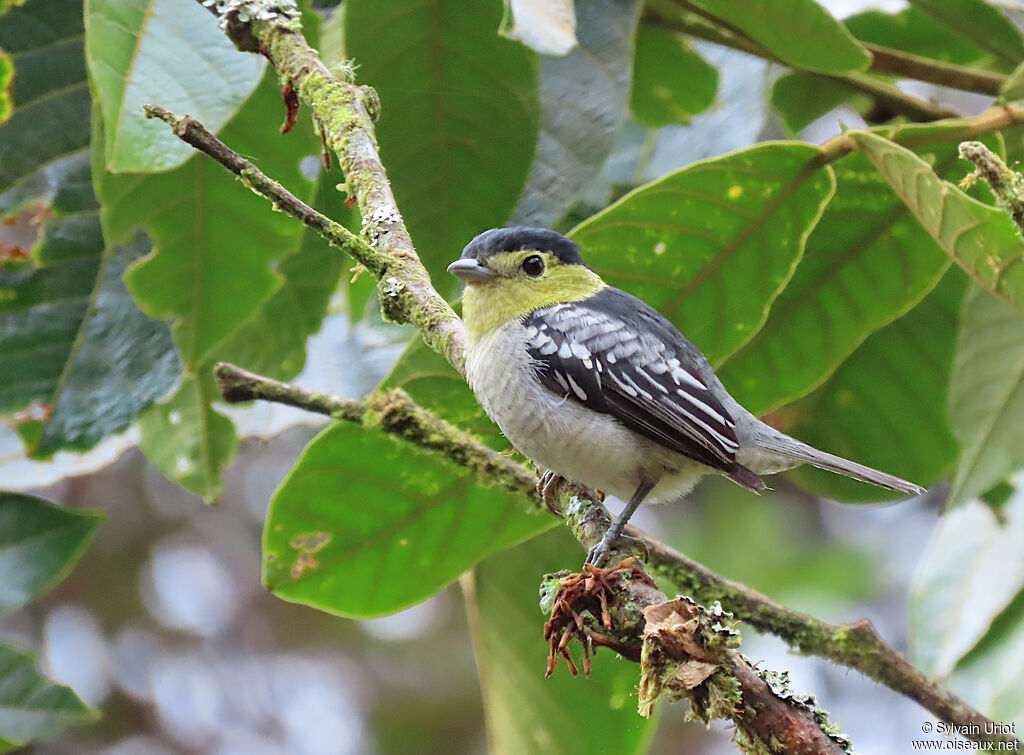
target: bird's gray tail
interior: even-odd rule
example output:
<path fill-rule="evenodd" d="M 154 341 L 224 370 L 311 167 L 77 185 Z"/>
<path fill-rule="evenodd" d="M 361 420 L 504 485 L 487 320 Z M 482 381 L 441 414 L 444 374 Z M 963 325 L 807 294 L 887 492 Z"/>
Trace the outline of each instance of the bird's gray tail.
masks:
<path fill-rule="evenodd" d="M 926 489 L 895 476 L 817 449 L 781 433 L 775 432 L 766 437 L 762 436 L 757 439 L 757 444 L 763 449 L 803 463 L 808 463 L 816 467 L 891 490 L 916 495 L 924 493 Z"/>

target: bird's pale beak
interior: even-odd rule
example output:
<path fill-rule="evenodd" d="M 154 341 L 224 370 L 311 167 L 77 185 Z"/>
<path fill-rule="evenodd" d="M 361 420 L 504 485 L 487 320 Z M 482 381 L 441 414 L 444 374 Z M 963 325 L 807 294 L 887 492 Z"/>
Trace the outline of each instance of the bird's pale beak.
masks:
<path fill-rule="evenodd" d="M 480 264 L 474 259 L 464 258 L 460 258 L 451 263 L 447 269 L 448 272 L 465 281 L 470 282 L 482 282 L 492 280 L 496 274 L 486 267 Z"/>

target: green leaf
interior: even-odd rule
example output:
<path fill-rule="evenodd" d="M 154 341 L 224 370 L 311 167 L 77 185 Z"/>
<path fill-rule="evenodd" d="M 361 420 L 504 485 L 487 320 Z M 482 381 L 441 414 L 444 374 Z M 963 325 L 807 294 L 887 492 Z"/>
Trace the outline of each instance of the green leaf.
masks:
<path fill-rule="evenodd" d="M 656 728 L 656 720 L 639 717 L 636 708 L 635 690 L 640 668 L 603 649 L 594 657 L 591 677 L 572 676 L 562 662 L 549 679 L 544 678 L 547 644 L 543 639 L 543 625 L 547 617 L 540 611 L 537 584 L 542 573 L 577 567 L 584 553 L 563 527 L 478 564 L 466 597 L 487 716 L 489 749 L 497 753 L 580 755 L 605 752 L 620 755 L 647 752 Z M 581 653 L 578 646 L 572 649 L 579 662 Z M 587 722 L 583 726 L 570 725 L 570 721 Z"/>
<path fill-rule="evenodd" d="M 279 597 L 343 616 L 366 617 L 392 613 L 429 597 L 485 556 L 508 547 L 555 525 L 552 517 L 530 511 L 522 498 L 480 485 L 466 471 L 437 456 L 427 456 L 389 436 L 353 425 L 335 424 L 312 441 L 271 502 L 264 533 L 263 583 Z"/>
<path fill-rule="evenodd" d="M 0 126 L 9 119 L 13 111 L 13 99 L 11 91 L 14 75 L 14 67 L 13 62 L 10 56 L 0 49 Z"/>
<path fill-rule="evenodd" d="M 499 37 L 496 31 L 502 16 L 502 0 L 484 0 L 467 4 L 459 0 L 351 0 L 345 5 L 346 53 L 359 63 L 359 79 L 378 90 L 384 107 L 376 131 L 394 192 L 416 247 L 429 272 L 440 282 L 446 266 L 472 237 L 486 228 L 503 225 L 514 207 L 529 172 L 539 129 L 538 77 L 536 55 L 515 42 Z"/>
<path fill-rule="evenodd" d="M 247 321 L 238 332 L 217 350 L 217 359 L 243 365 L 249 370 L 281 380 L 288 380 L 299 374 L 306 360 L 306 339 L 318 331 L 324 319 L 332 295 L 344 270 L 350 265 L 350 261 L 342 252 L 326 243 L 316 232 L 306 229 L 299 250 L 282 260 L 276 271 L 283 277 L 282 285 L 253 317 Z M 341 194 L 336 190 L 337 175 L 325 173 L 321 175 L 315 208 L 341 223 L 345 212 Z"/>
<path fill-rule="evenodd" d="M 576 8 L 578 45 L 565 57 L 542 56 L 540 60 L 540 98 L 542 123 L 530 176 L 509 224 L 554 227 L 599 173 L 615 146 L 616 134 L 625 114 L 633 61 L 633 37 L 642 3 L 637 0 L 589 0 Z"/>
<path fill-rule="evenodd" d="M 88 449 L 105 436 L 123 429 L 145 408 L 173 388 L 179 369 L 168 327 L 142 315 L 120 281 L 124 266 L 150 249 L 147 239 L 136 239 L 122 248 L 105 247 L 85 149 L 91 116 L 82 51 L 81 4 L 33 2 L 10 12 L 0 30 L 0 44 L 7 46 L 16 65 L 15 114 L 0 130 L 0 168 L 14 166 L 0 190 L 0 214 L 11 214 L 31 202 L 36 205 L 35 213 L 45 219 L 30 260 L 11 260 L 0 267 L 0 413 L 16 412 L 32 404 L 31 419 L 13 418 L 30 455 L 45 456 L 61 448 Z M 39 129 L 41 121 L 66 124 L 59 129 Z M 3 152 L 10 143 L 19 152 L 15 155 Z"/>
<path fill-rule="evenodd" d="M 196 377 L 185 377 L 177 392 L 167 402 L 152 408 L 141 416 L 139 423 L 141 449 L 166 477 L 211 501 L 219 498 L 222 488 L 222 472 L 237 451 L 237 438 L 233 424 L 228 418 L 212 409 L 213 402 L 221 398 L 212 375 L 212 364 L 204 364 L 199 369 Z"/>
<path fill-rule="evenodd" d="M 112 172 L 147 172 L 174 169 L 193 156 L 194 150 L 175 136 L 163 121 L 145 119 L 141 113 L 143 104 L 159 104 L 175 112 L 194 116 L 215 133 L 235 114 L 262 79 L 266 62 L 257 55 L 237 51 L 209 13 L 201 4 L 167 0 L 86 0 L 86 56 L 97 100 L 102 110 L 105 130 L 103 167 Z"/>
<path fill-rule="evenodd" d="M 878 10 L 867 10 L 844 19 L 842 23 L 861 41 L 897 49 L 917 55 L 955 64 L 966 65 L 987 61 L 990 55 L 967 39 L 962 29 L 946 27 L 916 8 L 908 7 L 896 13 L 888 13 Z"/>
<path fill-rule="evenodd" d="M 991 52 L 1007 65 L 1017 65 L 1024 57 L 1024 37 L 1014 24 L 997 8 L 984 0 L 910 0 L 911 5 L 947 27 L 956 34 Z"/>
<path fill-rule="evenodd" d="M 105 517 L 103 512 L 59 507 L 32 496 L 0 491 L 0 617 L 10 614 L 32 599 L 47 592 L 65 577 L 81 555 Z M 4 726 L 0 723 L 0 736 Z"/>
<path fill-rule="evenodd" d="M 800 69 L 836 75 L 840 75 L 868 68 L 871 60 L 870 55 L 849 32 L 843 24 L 831 16 L 823 7 L 813 0 L 774 0 L 767 2 L 760 0 L 692 0 L 692 4 L 743 32 L 763 45 L 783 62 Z"/>
<path fill-rule="evenodd" d="M 1024 63 L 1021 63 L 1009 76 L 1000 91 L 1000 95 L 1008 101 L 1012 101 L 1024 99 Z"/>
<path fill-rule="evenodd" d="M 1005 507 L 1006 523 L 1001 524 L 986 504 L 974 501 L 947 512 L 937 526 L 914 574 L 908 601 L 912 657 L 916 665 L 929 675 L 943 677 L 950 673 L 959 660 L 989 633 L 994 621 L 1024 588 L 1024 551 L 1019 547 L 1024 535 L 1024 495 L 1016 494 Z"/>
<path fill-rule="evenodd" d="M 852 155 L 835 165 L 838 189 L 807 242 L 804 256 L 792 279 L 773 304 L 766 323 L 746 345 L 727 360 L 717 373 L 735 398 L 756 415 L 803 396 L 828 377 L 871 333 L 907 312 L 935 286 L 951 263 L 863 155 Z M 953 158 L 952 148 L 944 148 L 947 163 Z"/>
<path fill-rule="evenodd" d="M 857 93 L 839 80 L 810 73 L 797 71 L 780 76 L 772 86 L 770 97 L 770 105 L 779 115 L 791 133 L 797 133 L 814 121 L 841 105 Z"/>
<path fill-rule="evenodd" d="M 210 407 L 219 398 L 209 374 L 221 351 L 239 353 L 229 341 L 257 313 L 301 318 L 301 322 L 274 322 L 274 332 L 298 335 L 311 325 L 306 307 L 290 307 L 285 298 L 267 304 L 282 286 L 283 276 L 270 266 L 298 250 L 302 242 L 302 225 L 272 209 L 267 201 L 247 190 L 220 164 L 203 156 L 171 172 L 153 175 L 101 174 L 98 186 L 103 203 L 104 232 L 116 242 L 133 236 L 141 226 L 153 240 L 155 250 L 126 271 L 125 279 L 137 302 L 153 317 L 175 317 L 173 333 L 187 376 L 171 402 L 151 411 L 142 421 L 142 446 L 166 475 L 211 500 L 220 494 L 220 472 L 235 450 L 236 443 L 232 424 Z M 305 120 L 285 137 L 277 132 L 282 106 L 275 77 L 270 73 L 221 136 L 232 148 L 256 160 L 263 170 L 299 196 L 311 198 L 313 186 L 298 170 L 302 157 L 319 152 L 319 142 Z M 285 265 L 291 271 L 304 265 L 297 260 Z M 101 159 L 97 148 L 94 165 Z M 93 143 L 102 144 L 102 134 Z"/>
<path fill-rule="evenodd" d="M 15 110 L 0 131 L 0 214 L 6 215 L 20 206 L 43 197 L 52 197 L 59 185 L 63 158 L 82 150 L 90 143 L 89 122 L 90 101 L 83 54 L 81 0 L 34 0 L 24 5 L 10 8 L 0 26 L 0 49 L 5 50 L 16 69 L 11 93 Z M 60 128 L 41 128 L 40 124 L 60 124 Z"/>
<path fill-rule="evenodd" d="M 418 403 L 444 419 L 482 438 L 497 450 L 508 448 L 508 443 L 487 416 L 464 379 L 451 366 L 446 360 L 423 343 L 417 335 L 403 352 L 388 375 L 381 383 L 381 389 L 400 388 L 405 391 Z"/>
<path fill-rule="evenodd" d="M 83 703 L 70 688 L 52 683 L 37 672 L 34 658 L 5 645 L 0 645 L 0 752 L 8 752 L 36 740 L 54 736 L 67 726 L 96 720 L 97 714 Z"/>
<path fill-rule="evenodd" d="M 949 408 L 952 425 L 961 447 L 960 461 L 948 504 L 954 506 L 980 495 L 1024 464 L 1024 428 L 1020 420 L 1024 407 L 1024 317 L 1015 309 L 977 286 L 972 286 L 965 299 L 949 393 Z"/>
<path fill-rule="evenodd" d="M 807 144 L 779 142 L 762 144 L 718 158 L 697 162 L 636 190 L 573 229 L 570 235 L 581 244 L 586 261 L 609 283 L 639 296 L 671 320 L 716 364 L 740 347 L 761 328 L 772 302 L 787 283 L 803 253 L 804 244 L 836 187 L 832 168 L 820 165 L 820 150 Z"/>
<path fill-rule="evenodd" d="M 661 27 L 641 24 L 637 33 L 633 79 L 630 100 L 630 109 L 639 124 L 651 129 L 674 123 L 688 123 L 692 117 L 709 108 L 714 103 L 718 84 L 718 70 L 690 48 L 683 36 Z"/>
<path fill-rule="evenodd" d="M 975 200 L 950 183 L 940 179 L 926 162 L 909 150 L 883 138 L 867 132 L 851 132 L 850 137 L 859 149 L 864 152 L 943 250 L 959 265 L 985 288 L 996 293 L 1024 312 L 1024 243 L 1009 216 L 1003 211 Z"/>
<path fill-rule="evenodd" d="M 909 313 L 871 335 L 816 392 L 778 411 L 786 432 L 814 446 L 927 486 L 951 473 L 958 453 L 944 406 L 955 345 L 956 323 L 967 279 L 954 269 Z M 802 487 L 818 495 L 848 502 L 874 502 L 902 496 L 805 465 L 789 473 Z"/>
<path fill-rule="evenodd" d="M 1024 591 L 1023 589 L 1004 611 L 993 622 L 988 632 L 969 654 L 958 663 L 949 681 L 950 689 L 986 713 L 993 721 L 1015 725 L 1018 736 L 1024 725 L 1024 697 L 1020 681 L 1024 671 Z"/>

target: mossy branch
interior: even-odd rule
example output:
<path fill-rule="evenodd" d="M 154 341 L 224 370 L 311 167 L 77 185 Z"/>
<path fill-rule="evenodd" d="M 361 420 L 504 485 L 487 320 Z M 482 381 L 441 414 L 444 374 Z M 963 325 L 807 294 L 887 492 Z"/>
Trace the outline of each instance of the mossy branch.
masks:
<path fill-rule="evenodd" d="M 303 37 L 295 0 L 196 0 L 218 17 L 221 27 L 240 49 L 265 55 L 280 74 L 282 86 L 297 94 L 301 103 L 313 108 L 315 123 L 327 145 L 337 154 L 350 193 L 355 197 L 363 222 L 363 234 L 376 252 L 378 289 L 383 315 L 393 322 L 414 324 L 420 331 L 426 344 L 446 358 L 462 375 L 464 371 L 464 326 L 448 303 L 437 293 L 413 245 L 394 197 L 378 152 L 373 122 L 381 107 L 375 90 L 339 78 L 327 68 Z"/>
<path fill-rule="evenodd" d="M 464 328 L 458 317 L 434 288 L 412 245 L 377 152 L 373 123 L 379 104 L 374 90 L 338 78 L 326 68 L 302 36 L 294 3 L 290 0 L 198 0 L 218 16 L 222 27 L 241 49 L 259 52 L 269 58 L 280 74 L 283 85 L 314 111 L 314 120 L 330 148 L 335 151 L 362 213 L 365 241 L 338 231 L 338 241 L 377 275 L 383 311 L 391 320 L 415 324 L 430 347 L 444 356 L 460 373 L 464 372 Z M 864 622 L 850 626 L 831 625 L 786 609 L 747 587 L 730 581 L 647 537 L 652 571 L 667 577 L 705 604 L 718 598 L 741 619 L 777 635 L 799 649 L 856 668 L 877 681 L 918 700 L 941 719 L 966 731 L 986 731 L 985 717 L 909 665 Z M 484 482 L 523 494 L 526 506 L 539 507 L 535 474 L 420 407 L 401 391 L 380 392 L 360 401 L 347 401 L 264 378 L 225 363 L 215 368 L 223 396 L 231 402 L 261 399 L 287 404 L 396 435 L 416 445 L 442 454 L 476 473 Z M 560 496 L 573 531 L 586 549 L 593 545 L 609 523 L 603 506 L 570 486 Z M 1000 107 L 976 118 L 953 122 L 952 130 L 967 138 L 1023 120 L 1024 111 Z M 247 166 L 238 174 L 254 186 L 263 186 L 272 202 L 283 197 L 283 188 Z M 843 138 L 826 143 L 822 160 L 833 161 L 849 151 Z M 171 116 L 168 122 L 194 134 L 188 122 Z"/>
<path fill-rule="evenodd" d="M 986 735 L 988 718 L 915 668 L 881 638 L 867 620 L 850 625 L 834 625 L 791 610 L 746 585 L 731 581 L 630 526 L 626 533 L 647 543 L 647 565 L 653 577 L 666 580 L 705 606 L 719 602 L 741 620 L 762 631 L 776 635 L 796 649 L 857 670 L 877 682 L 911 698 L 946 722 L 956 725 L 964 732 L 978 731 L 979 740 L 1016 741 L 1010 735 Z M 394 435 L 419 447 L 435 451 L 479 475 L 482 481 L 524 496 L 524 506 L 540 508 L 536 474 L 416 404 L 406 393 L 394 390 L 373 394 L 363 400 L 350 400 L 313 392 L 254 374 L 229 363 L 219 363 L 215 369 L 221 393 L 228 403 L 262 400 L 285 404 Z M 602 504 L 586 495 L 584 489 L 569 485 L 561 489 L 559 501 L 569 527 L 585 551 L 596 545 L 612 520 Z"/>
<path fill-rule="evenodd" d="M 962 184 L 968 185 L 980 178 L 990 185 L 998 205 L 1010 214 L 1020 234 L 1024 237 L 1024 176 L 1008 167 L 1002 159 L 980 142 L 968 141 L 959 144 L 959 155 L 962 159 L 969 160 L 976 165 L 976 169 L 963 180 Z"/>
<path fill-rule="evenodd" d="M 745 752 L 760 755 L 778 752 L 812 755 L 852 755 L 852 744 L 817 704 L 813 695 L 795 693 L 788 685 L 788 673 L 759 669 L 737 650 L 741 640 L 732 616 L 716 603 L 706 608 L 687 598 L 668 599 L 632 557 L 607 570 L 588 565 L 582 573 L 561 572 L 545 576 L 541 586 L 541 607 L 550 617 L 544 628 L 549 643 L 548 676 L 555 670 L 562 657 L 573 674 L 578 672 L 572 657 L 572 641 L 578 641 L 583 649 L 583 669 L 589 675 L 591 650 L 598 646 L 610 648 L 623 657 L 640 664 L 638 706 L 640 714 L 648 717 L 658 699 L 687 699 L 692 716 L 706 722 L 716 719 L 730 720 L 735 726 L 734 741 Z"/>

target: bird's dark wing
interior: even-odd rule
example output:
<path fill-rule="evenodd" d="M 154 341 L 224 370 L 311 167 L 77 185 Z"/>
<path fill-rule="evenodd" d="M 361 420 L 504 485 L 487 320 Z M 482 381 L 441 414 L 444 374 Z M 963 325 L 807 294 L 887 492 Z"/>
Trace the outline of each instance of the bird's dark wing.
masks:
<path fill-rule="evenodd" d="M 733 417 L 715 396 L 716 379 L 703 356 L 672 324 L 641 300 L 609 286 L 585 300 L 542 308 L 525 318 L 529 350 L 540 380 L 548 389 L 597 411 L 613 416 L 634 431 L 674 451 L 730 474 L 743 472 L 760 481 L 735 461 L 739 447 Z"/>

